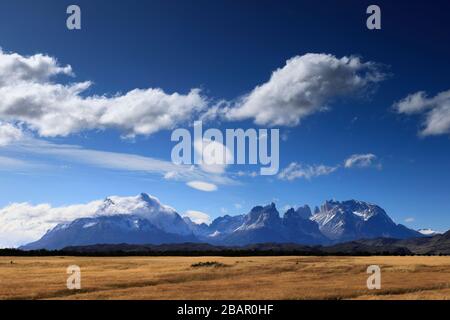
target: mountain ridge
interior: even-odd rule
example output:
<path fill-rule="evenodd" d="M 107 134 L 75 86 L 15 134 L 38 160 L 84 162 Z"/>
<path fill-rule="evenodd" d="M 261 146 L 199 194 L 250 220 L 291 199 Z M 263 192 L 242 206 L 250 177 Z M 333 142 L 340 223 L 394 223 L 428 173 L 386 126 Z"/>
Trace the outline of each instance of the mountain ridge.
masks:
<path fill-rule="evenodd" d="M 227 215 L 216 218 L 209 224 L 196 224 L 187 217 L 182 217 L 171 207 L 163 204 L 155 197 L 143 193 L 134 197 L 107 197 L 92 217 L 75 219 L 73 221 L 59 224 L 49 231 L 40 239 L 21 247 L 25 250 L 40 249 L 60 249 L 67 246 L 122 243 L 137 244 L 154 244 L 192 242 L 229 246 L 242 246 L 260 243 L 292 243 L 304 245 L 328 245 L 361 239 L 382 237 L 403 239 L 425 237 L 421 233 L 394 222 L 381 207 L 363 201 L 351 200 L 341 202 L 332 200 L 325 202 L 320 209 L 316 208 L 313 213 L 308 205 L 296 209 L 290 208 L 281 216 L 274 203 L 264 206 L 255 206 L 246 214 L 231 216 Z"/>

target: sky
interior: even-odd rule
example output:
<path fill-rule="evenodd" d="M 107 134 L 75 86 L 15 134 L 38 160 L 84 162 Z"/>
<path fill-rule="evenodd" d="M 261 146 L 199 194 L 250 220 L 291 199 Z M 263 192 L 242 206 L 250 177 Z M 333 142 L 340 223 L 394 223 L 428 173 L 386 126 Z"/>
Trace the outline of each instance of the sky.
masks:
<path fill-rule="evenodd" d="M 57 208 L 90 203 L 112 195 L 129 196 L 145 192 L 173 207 L 181 214 L 206 214 L 211 219 L 226 214 L 234 215 L 248 212 L 253 206 L 275 202 L 282 214 L 286 208 L 307 204 L 313 207 L 331 199 L 341 200 L 356 199 L 378 204 L 397 222 L 412 228 L 430 228 L 442 231 L 450 229 L 450 85 L 447 80 L 450 69 L 450 26 L 447 21 L 450 4 L 446 1 L 413 1 L 376 1 L 381 9 L 381 30 L 368 30 L 366 25 L 368 1 L 154 1 L 15 1 L 0 2 L 0 198 L 0 220 L 4 224 L 0 241 L 7 242 L 8 234 L 20 235 L 20 227 L 30 219 L 36 223 L 49 221 L 39 208 Z M 230 129 L 239 128 L 280 129 L 279 174 L 261 177 L 258 165 L 227 165 L 215 170 L 194 166 L 178 167 L 171 162 L 172 131 L 180 127 L 191 130 L 193 122 L 203 118 L 205 128 Z M 75 2 L 81 9 L 81 30 L 68 30 L 66 8 Z M 49 223 L 67 220 L 62 210 Z M 23 211 L 38 213 L 24 216 Z"/>

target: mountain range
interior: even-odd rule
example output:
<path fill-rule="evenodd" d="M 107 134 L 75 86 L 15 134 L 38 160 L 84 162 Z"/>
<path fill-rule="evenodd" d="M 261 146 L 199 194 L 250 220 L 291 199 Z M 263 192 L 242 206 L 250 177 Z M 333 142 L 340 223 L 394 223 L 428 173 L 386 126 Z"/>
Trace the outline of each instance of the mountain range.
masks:
<path fill-rule="evenodd" d="M 251 244 L 243 246 L 221 246 L 204 243 L 193 243 L 150 245 L 109 244 L 67 247 L 55 254 L 111 255 L 217 255 L 217 251 L 222 255 L 228 255 L 232 256 L 237 255 L 450 255 L 450 230 L 445 233 L 417 238 L 402 239 L 384 238 L 380 238 L 356 240 L 324 246 L 319 245 L 309 246 L 292 243 L 267 243 Z"/>
<path fill-rule="evenodd" d="M 327 201 L 319 208 L 315 208 L 314 214 L 308 205 L 295 209 L 291 208 L 281 216 L 274 203 L 264 206 L 256 206 L 246 214 L 234 216 L 225 215 L 217 218 L 209 224 L 196 224 L 187 217 L 182 217 L 172 208 L 163 204 L 155 197 L 143 193 L 134 197 L 110 197 L 105 199 L 93 216 L 59 224 L 49 231 L 40 239 L 21 247 L 24 250 L 46 249 L 53 250 L 73 246 L 83 246 L 99 244 L 118 244 L 123 243 L 135 245 L 152 244 L 207 243 L 218 246 L 243 246 L 264 243 L 288 243 L 306 245 L 329 245 L 362 239 L 388 238 L 395 239 L 421 238 L 427 235 L 395 223 L 381 207 L 366 202 L 353 200 L 345 201 Z"/>

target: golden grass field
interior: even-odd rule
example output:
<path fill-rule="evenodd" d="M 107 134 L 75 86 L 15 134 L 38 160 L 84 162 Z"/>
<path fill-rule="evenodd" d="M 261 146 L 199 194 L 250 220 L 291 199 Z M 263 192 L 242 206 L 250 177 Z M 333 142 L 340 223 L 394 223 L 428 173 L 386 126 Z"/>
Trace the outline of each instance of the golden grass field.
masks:
<path fill-rule="evenodd" d="M 76 257 L 0 257 L 0 299 L 446 299 L 450 298 L 450 257 L 108 257 L 104 258 Z M 378 290 L 368 290 L 366 286 L 366 267 L 373 264 L 380 265 L 382 272 L 382 288 Z M 81 284 L 83 289 L 76 291 L 68 290 L 66 286 L 67 275 L 66 268 L 70 265 L 79 265 L 82 273 Z M 218 267 L 211 266 L 191 267 L 192 263 L 216 261 L 225 265 Z"/>

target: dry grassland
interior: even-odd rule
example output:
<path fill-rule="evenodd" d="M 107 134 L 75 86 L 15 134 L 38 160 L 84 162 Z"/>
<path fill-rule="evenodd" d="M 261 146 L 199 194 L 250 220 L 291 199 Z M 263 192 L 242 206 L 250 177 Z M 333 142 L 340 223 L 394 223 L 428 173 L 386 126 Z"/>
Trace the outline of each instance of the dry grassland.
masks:
<path fill-rule="evenodd" d="M 0 299 L 446 299 L 450 298 L 450 257 L 116 257 L 100 258 L 78 257 L 0 257 Z M 380 266 L 382 271 L 382 290 L 368 290 L 366 286 L 366 267 L 374 264 Z M 68 290 L 66 284 L 67 277 L 66 268 L 70 265 L 77 265 L 81 267 L 82 275 L 82 289 L 78 291 Z M 218 262 L 213 264 L 203 263 L 209 261 Z"/>

